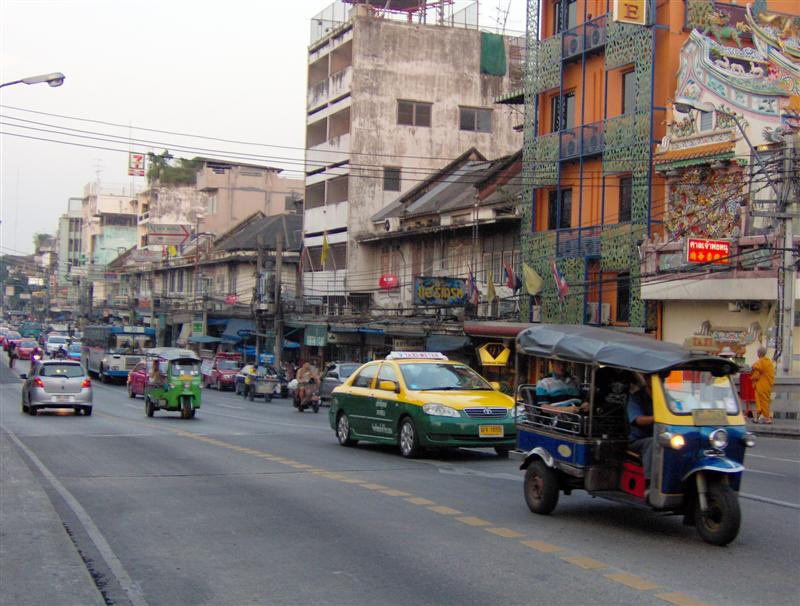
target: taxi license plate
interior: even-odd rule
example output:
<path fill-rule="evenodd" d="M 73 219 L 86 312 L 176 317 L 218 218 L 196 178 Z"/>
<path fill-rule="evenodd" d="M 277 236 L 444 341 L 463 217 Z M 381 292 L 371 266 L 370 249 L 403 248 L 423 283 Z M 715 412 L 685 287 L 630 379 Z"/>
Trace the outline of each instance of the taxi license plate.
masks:
<path fill-rule="evenodd" d="M 502 425 L 480 425 L 479 428 L 479 437 L 483 438 L 487 438 L 504 437 L 504 429 Z"/>

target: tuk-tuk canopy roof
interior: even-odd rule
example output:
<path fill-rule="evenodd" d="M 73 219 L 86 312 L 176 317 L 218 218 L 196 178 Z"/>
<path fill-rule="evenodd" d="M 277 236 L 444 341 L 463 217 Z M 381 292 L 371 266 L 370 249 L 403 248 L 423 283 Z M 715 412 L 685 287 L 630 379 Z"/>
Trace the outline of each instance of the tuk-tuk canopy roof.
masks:
<path fill-rule="evenodd" d="M 196 353 L 191 350 L 187 349 L 168 347 L 160 347 L 156 348 L 153 348 L 147 351 L 147 357 L 157 357 L 169 361 L 183 359 L 187 359 L 199 362 L 202 360 L 200 358 Z"/>
<path fill-rule="evenodd" d="M 680 346 L 646 337 L 605 328 L 577 325 L 560 325 L 543 324 L 533 326 L 520 332 L 517 338 L 517 351 L 524 354 L 594 365 L 604 365 L 625 368 L 644 373 L 654 373 L 690 364 L 695 368 L 730 374 L 738 371 L 738 366 L 733 362 L 722 358 L 710 356 L 697 356 Z"/>

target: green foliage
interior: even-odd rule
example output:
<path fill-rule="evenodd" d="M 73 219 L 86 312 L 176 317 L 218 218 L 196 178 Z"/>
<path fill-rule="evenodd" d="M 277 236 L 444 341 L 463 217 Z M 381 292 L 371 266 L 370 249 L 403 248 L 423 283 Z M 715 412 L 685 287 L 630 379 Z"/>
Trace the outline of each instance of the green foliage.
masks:
<path fill-rule="evenodd" d="M 203 163 L 202 159 L 196 157 L 192 159 L 178 158 L 176 159 L 165 149 L 161 154 L 148 153 L 148 159 L 149 167 L 147 173 L 148 184 L 173 185 L 194 185 L 196 181 L 196 173 Z"/>

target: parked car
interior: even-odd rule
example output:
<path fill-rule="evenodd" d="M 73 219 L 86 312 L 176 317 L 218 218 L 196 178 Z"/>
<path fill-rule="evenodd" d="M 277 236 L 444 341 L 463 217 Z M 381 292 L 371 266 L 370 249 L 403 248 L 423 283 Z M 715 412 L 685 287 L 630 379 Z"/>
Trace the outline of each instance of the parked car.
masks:
<path fill-rule="evenodd" d="M 15 350 L 17 358 L 21 360 L 30 360 L 33 352 L 38 346 L 38 344 L 35 340 L 29 339 L 21 339 L 17 345 Z"/>
<path fill-rule="evenodd" d="M 148 380 L 148 369 L 146 361 L 141 361 L 129 372 L 127 380 L 127 392 L 130 398 L 134 398 L 138 395 L 144 396 Z"/>
<path fill-rule="evenodd" d="M 350 362 L 343 362 L 330 365 L 327 370 L 322 379 L 320 390 L 320 400 L 327 401 L 331 399 L 333 389 L 338 386 L 343 384 L 346 379 L 357 369 L 362 365 L 360 363 Z"/>
<path fill-rule="evenodd" d="M 44 346 L 45 353 L 51 357 L 61 346 L 66 349 L 69 343 L 68 336 L 56 334 L 52 334 L 48 336 Z"/>
<path fill-rule="evenodd" d="M 22 389 L 22 411 L 34 416 L 42 409 L 73 409 L 77 415 L 81 412 L 87 416 L 92 414 L 93 395 L 91 382 L 80 363 L 64 360 L 47 360 L 42 362 L 28 375 L 22 374 L 21 377 L 25 379 Z"/>

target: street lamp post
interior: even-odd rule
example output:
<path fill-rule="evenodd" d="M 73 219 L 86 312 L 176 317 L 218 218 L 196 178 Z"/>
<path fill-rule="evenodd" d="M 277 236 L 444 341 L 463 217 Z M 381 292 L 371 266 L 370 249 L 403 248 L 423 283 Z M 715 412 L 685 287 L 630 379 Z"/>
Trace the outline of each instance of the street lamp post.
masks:
<path fill-rule="evenodd" d="M 794 201 L 790 199 L 791 178 L 793 161 L 792 157 L 794 146 L 785 138 L 784 140 L 781 187 L 773 179 L 757 149 L 753 146 L 737 116 L 733 112 L 721 109 L 710 103 L 679 96 L 673 103 L 674 108 L 681 113 L 689 114 L 694 110 L 706 112 L 715 111 L 730 117 L 738 129 L 776 196 L 776 213 L 770 215 L 783 222 L 783 255 L 781 271 L 778 281 L 778 307 L 781 313 L 777 324 L 779 331 L 779 340 L 776 344 L 776 356 L 780 361 L 780 373 L 786 377 L 791 374 L 793 358 L 793 338 L 795 307 L 795 288 L 796 272 L 793 239 L 793 219 L 795 208 Z"/>
<path fill-rule="evenodd" d="M 23 83 L 29 85 L 42 83 L 46 83 L 52 87 L 59 87 L 64 83 L 65 77 L 63 73 L 59 72 L 54 72 L 52 73 L 28 77 L 0 84 L 0 88 Z"/>

